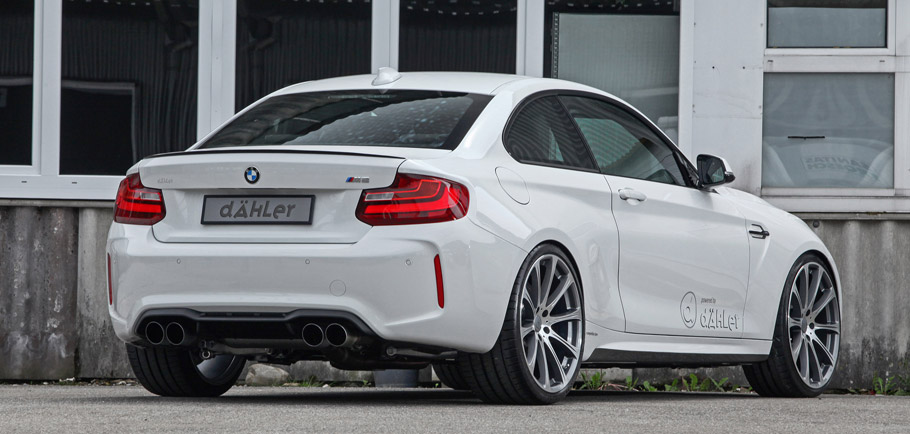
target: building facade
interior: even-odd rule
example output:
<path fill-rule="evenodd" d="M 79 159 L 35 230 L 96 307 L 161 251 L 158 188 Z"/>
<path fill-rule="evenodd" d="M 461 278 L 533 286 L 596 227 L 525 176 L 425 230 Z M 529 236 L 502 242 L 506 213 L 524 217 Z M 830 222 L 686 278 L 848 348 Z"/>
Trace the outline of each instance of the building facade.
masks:
<path fill-rule="evenodd" d="M 103 246 L 117 185 L 128 167 L 146 155 L 185 149 L 245 106 L 279 88 L 297 82 L 335 76 L 368 73 L 386 65 L 405 71 L 432 70 L 487 71 L 569 79 L 607 90 L 637 106 L 673 138 L 689 157 L 705 152 L 726 157 L 738 177 L 734 185 L 802 217 L 826 242 L 839 264 L 844 290 L 842 365 L 835 387 L 869 387 L 873 374 L 906 373 L 910 335 L 910 155 L 910 0 L 486 0 L 11 0 L 0 5 L 0 199 L 0 379 L 128 376 L 122 353 L 107 324 Z"/>

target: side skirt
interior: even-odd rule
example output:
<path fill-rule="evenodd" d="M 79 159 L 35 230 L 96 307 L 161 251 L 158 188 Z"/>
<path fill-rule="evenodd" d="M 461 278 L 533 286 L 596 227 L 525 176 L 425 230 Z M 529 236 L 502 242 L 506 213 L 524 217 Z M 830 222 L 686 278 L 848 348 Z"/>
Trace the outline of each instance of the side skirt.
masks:
<path fill-rule="evenodd" d="M 661 335 L 627 333 L 608 329 L 587 321 L 583 367 L 600 368 L 619 367 L 623 368 L 642 367 L 703 367 L 737 365 L 756 363 L 766 360 L 770 354 L 771 340 Z"/>
<path fill-rule="evenodd" d="M 689 354 L 610 350 L 604 349 L 596 349 L 588 360 L 581 365 L 585 368 L 623 368 L 646 367 L 689 368 L 737 365 L 756 363 L 764 361 L 768 358 L 768 354 L 745 355 L 741 354 Z"/>

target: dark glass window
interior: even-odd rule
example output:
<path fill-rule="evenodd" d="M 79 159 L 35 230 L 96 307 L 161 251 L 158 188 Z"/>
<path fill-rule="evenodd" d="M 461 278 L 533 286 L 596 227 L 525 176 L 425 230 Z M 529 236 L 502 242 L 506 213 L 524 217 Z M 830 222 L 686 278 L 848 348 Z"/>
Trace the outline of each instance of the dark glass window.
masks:
<path fill-rule="evenodd" d="M 371 51 L 371 3 L 367 0 L 322 1 L 252 0 L 238 0 L 236 79 L 236 107 L 238 111 L 273 91 L 299 82 L 338 76 L 370 73 Z"/>
<path fill-rule="evenodd" d="M 562 166 L 595 170 L 595 166 L 588 150 L 556 96 L 537 98 L 521 108 L 509 127 L 506 139 L 506 147 L 511 156 L 520 162 Z"/>
<path fill-rule="evenodd" d="M 0 1 L 0 39 L 4 47 L 0 50 L 0 133 L 0 165 L 32 165 L 32 111 L 33 92 L 32 88 L 34 31 L 34 0 L 18 1 Z"/>
<path fill-rule="evenodd" d="M 198 0 L 163 0 L 151 2 L 108 2 L 81 0 L 65 0 L 63 4 L 62 70 L 60 174 L 95 175 L 122 175 L 135 161 L 151 154 L 185 149 L 195 141 L 196 132 Z"/>
<path fill-rule="evenodd" d="M 378 146 L 447 149 L 454 149 L 482 110 L 490 100 L 490 96 L 449 92 L 397 90 L 384 91 L 364 90 L 308 93 L 275 96 L 254 107 L 233 121 L 200 146 L 200 148 L 213 148 L 237 146 L 315 145 L 322 146 Z"/>
<path fill-rule="evenodd" d="M 463 71 L 515 73 L 517 44 L 516 40 L 517 12 L 516 0 L 494 1 L 456 0 L 401 0 L 399 42 L 399 69 L 403 71 Z"/>
<path fill-rule="evenodd" d="M 605 174 L 680 185 L 686 185 L 675 154 L 668 145 L 661 139 L 644 123 L 624 110 L 609 103 L 591 98 L 579 97 L 561 97 L 566 106 L 588 143 L 600 169 Z"/>

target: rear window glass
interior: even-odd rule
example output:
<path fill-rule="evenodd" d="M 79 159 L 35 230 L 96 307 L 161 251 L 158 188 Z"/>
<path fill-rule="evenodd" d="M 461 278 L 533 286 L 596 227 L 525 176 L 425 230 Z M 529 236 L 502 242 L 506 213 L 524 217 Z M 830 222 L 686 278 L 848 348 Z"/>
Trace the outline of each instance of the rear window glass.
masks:
<path fill-rule="evenodd" d="M 454 149 L 491 98 L 486 95 L 432 91 L 402 90 L 365 90 L 361 91 L 339 91 L 281 95 L 270 98 L 247 111 L 200 145 L 198 149 L 241 146 L 311 145 L 326 146 L 375 146 L 443 149 Z"/>

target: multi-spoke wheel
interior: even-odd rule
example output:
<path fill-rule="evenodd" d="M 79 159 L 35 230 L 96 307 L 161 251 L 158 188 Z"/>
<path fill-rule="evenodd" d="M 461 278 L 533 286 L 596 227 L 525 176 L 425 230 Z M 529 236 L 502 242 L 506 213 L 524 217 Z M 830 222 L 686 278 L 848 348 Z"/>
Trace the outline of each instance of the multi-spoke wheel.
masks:
<path fill-rule="evenodd" d="M 523 352 L 528 370 L 542 389 L 549 392 L 559 392 L 574 382 L 574 374 L 579 362 L 582 339 L 582 324 L 581 299 L 571 266 L 555 254 L 548 254 L 538 257 L 529 271 L 523 285 L 520 309 L 520 333 Z"/>
<path fill-rule="evenodd" d="M 487 402 L 528 404 L 546 404 L 558 401 L 568 393 L 578 374 L 584 342 L 584 319 L 582 289 L 576 271 L 563 251 L 551 245 L 541 245 L 534 249 L 525 261 L 518 274 L 500 337 L 492 350 L 484 354 L 462 354 L 459 358 L 461 371 L 475 393 Z"/>
<path fill-rule="evenodd" d="M 837 288 L 830 272 L 822 260 L 814 254 L 807 254 L 800 258 L 791 270 L 781 302 L 770 357 L 766 362 L 744 367 L 745 374 L 756 392 L 764 396 L 817 397 L 828 385 L 836 368 L 840 339 L 840 309 Z"/>
<path fill-rule="evenodd" d="M 130 364 L 137 379 L 146 389 L 153 393 L 164 396 L 201 397 L 220 396 L 233 386 L 242 370 L 246 360 L 241 357 L 221 354 L 207 360 L 200 357 L 198 349 L 175 347 L 161 347 L 145 348 L 126 344 Z"/>

